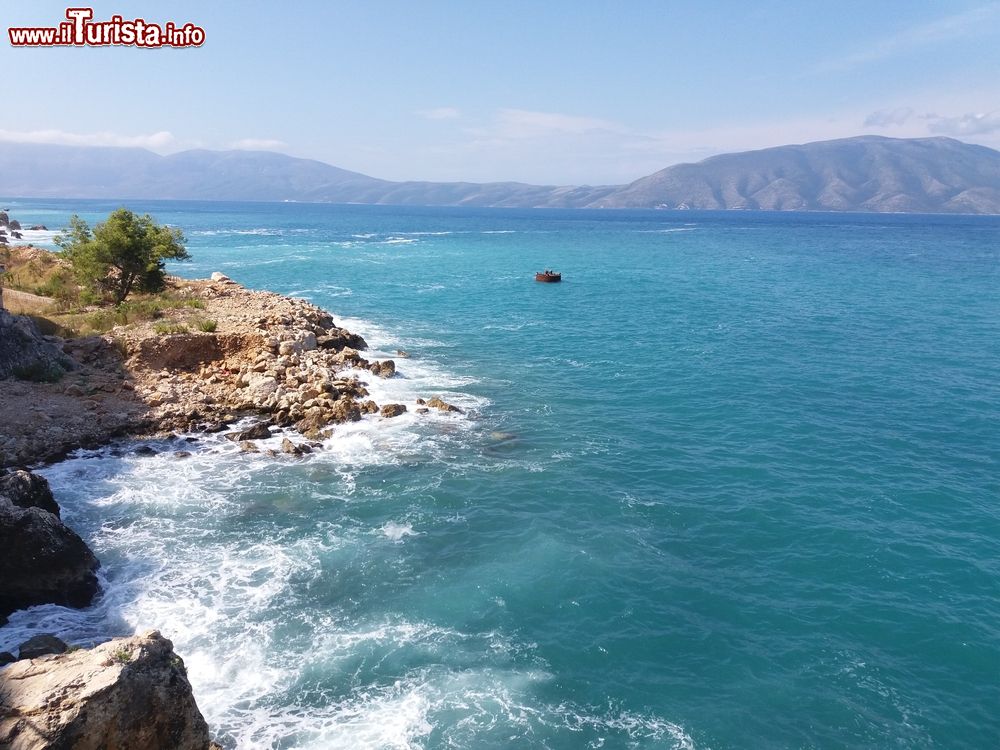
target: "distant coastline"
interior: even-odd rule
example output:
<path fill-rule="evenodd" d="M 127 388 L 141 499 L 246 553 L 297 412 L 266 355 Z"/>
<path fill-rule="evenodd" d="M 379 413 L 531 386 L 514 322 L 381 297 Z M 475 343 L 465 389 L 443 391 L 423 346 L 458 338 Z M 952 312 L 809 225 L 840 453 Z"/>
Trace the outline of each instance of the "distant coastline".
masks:
<path fill-rule="evenodd" d="M 319 162 L 266 151 L 189 151 L 163 156 L 138 148 L 82 147 L 0 142 L 0 195 L 44 198 L 142 200 L 190 200 L 323 203 L 360 205 L 523 208 L 710 210 L 1000 215 L 1000 152 L 948 138 L 896 139 L 873 135 L 715 156 L 694 164 L 676 164 L 625 185 L 583 186 L 532 185 L 518 182 L 473 183 L 382 180 Z"/>

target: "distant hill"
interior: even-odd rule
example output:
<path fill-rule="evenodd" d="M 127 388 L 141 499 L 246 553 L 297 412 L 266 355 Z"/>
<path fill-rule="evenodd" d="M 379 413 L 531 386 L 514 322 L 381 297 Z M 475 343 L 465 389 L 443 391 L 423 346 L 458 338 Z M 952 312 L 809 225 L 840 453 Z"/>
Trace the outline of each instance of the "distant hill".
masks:
<path fill-rule="evenodd" d="M 163 157 L 143 149 L 80 147 L 0 142 L 0 195 L 23 197 L 296 201 L 405 205 L 451 205 L 519 207 L 807 210 L 1000 214 L 1000 152 L 947 138 L 901 139 L 865 136 L 716 156 L 694 164 L 677 164 L 624 186 L 538 186 L 515 182 L 487 183 L 392 182 L 375 178 L 319 162 L 271 152 L 192 150 Z"/>
<path fill-rule="evenodd" d="M 640 179 L 591 204 L 596 207 L 655 207 L 708 209 L 815 210 L 884 212 L 979 213 L 1000 213 L 1000 152 L 985 147 L 966 144 L 949 138 L 901 139 L 866 136 L 716 156 L 694 164 L 679 164 Z"/>

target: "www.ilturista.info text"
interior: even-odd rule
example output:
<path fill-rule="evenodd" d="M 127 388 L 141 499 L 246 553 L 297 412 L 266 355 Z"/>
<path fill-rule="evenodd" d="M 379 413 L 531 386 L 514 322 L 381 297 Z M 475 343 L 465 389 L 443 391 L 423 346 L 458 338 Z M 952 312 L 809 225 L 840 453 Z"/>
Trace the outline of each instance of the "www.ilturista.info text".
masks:
<path fill-rule="evenodd" d="M 33 47 L 56 46 L 131 46 L 147 48 L 172 47 L 200 47 L 205 41 L 205 30 L 191 22 L 181 25 L 170 22 L 162 24 L 148 22 L 140 18 L 125 20 L 122 16 L 114 15 L 108 21 L 94 22 L 92 8 L 68 8 L 65 13 L 68 20 L 53 27 L 12 27 L 7 30 L 12 46 Z"/>

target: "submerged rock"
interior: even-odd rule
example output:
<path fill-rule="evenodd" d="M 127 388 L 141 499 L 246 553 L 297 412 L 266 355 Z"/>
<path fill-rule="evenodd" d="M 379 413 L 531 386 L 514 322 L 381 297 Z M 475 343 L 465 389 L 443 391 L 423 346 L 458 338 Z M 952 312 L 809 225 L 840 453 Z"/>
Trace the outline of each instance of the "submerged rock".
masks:
<path fill-rule="evenodd" d="M 210 741 L 207 724 L 195 703 L 182 659 L 174 653 L 171 642 L 154 631 L 139 636 L 113 640 L 89 650 L 82 650 L 15 663 L 0 672 L 0 747 L 16 750 L 125 750 L 209 750 Z"/>

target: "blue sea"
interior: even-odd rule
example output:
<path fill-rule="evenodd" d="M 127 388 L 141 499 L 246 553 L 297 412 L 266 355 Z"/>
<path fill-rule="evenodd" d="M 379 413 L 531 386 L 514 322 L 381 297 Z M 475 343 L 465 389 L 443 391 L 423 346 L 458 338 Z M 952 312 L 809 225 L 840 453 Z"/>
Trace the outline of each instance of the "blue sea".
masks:
<path fill-rule="evenodd" d="M 307 298 L 368 339 L 373 357 L 409 352 L 394 380 L 369 379 L 375 401 L 408 403 L 407 416 L 338 427 L 321 452 L 302 460 L 246 455 L 218 435 L 150 442 L 166 452 L 151 457 L 110 450 L 85 452 L 45 470 L 68 519 L 103 562 L 104 596 L 87 611 L 45 606 L 15 614 L 0 632 L 0 651 L 41 629 L 83 643 L 156 627 L 174 641 L 214 736 L 227 748 L 380 749 L 519 748 L 899 748 L 986 749 L 1000 747 L 1000 221 L 999 217 L 472 209 L 131 201 L 128 205 L 184 230 L 193 259 L 170 270 L 193 278 L 219 271 L 248 286 Z M 119 204 L 93 201 L 10 200 L 3 204 L 23 223 L 59 228 L 73 212 L 97 221 Z M 461 415 L 413 413 L 414 400 L 437 395 L 464 408 Z M 562 284 L 536 284 L 533 273 L 548 267 L 563 272 Z"/>

